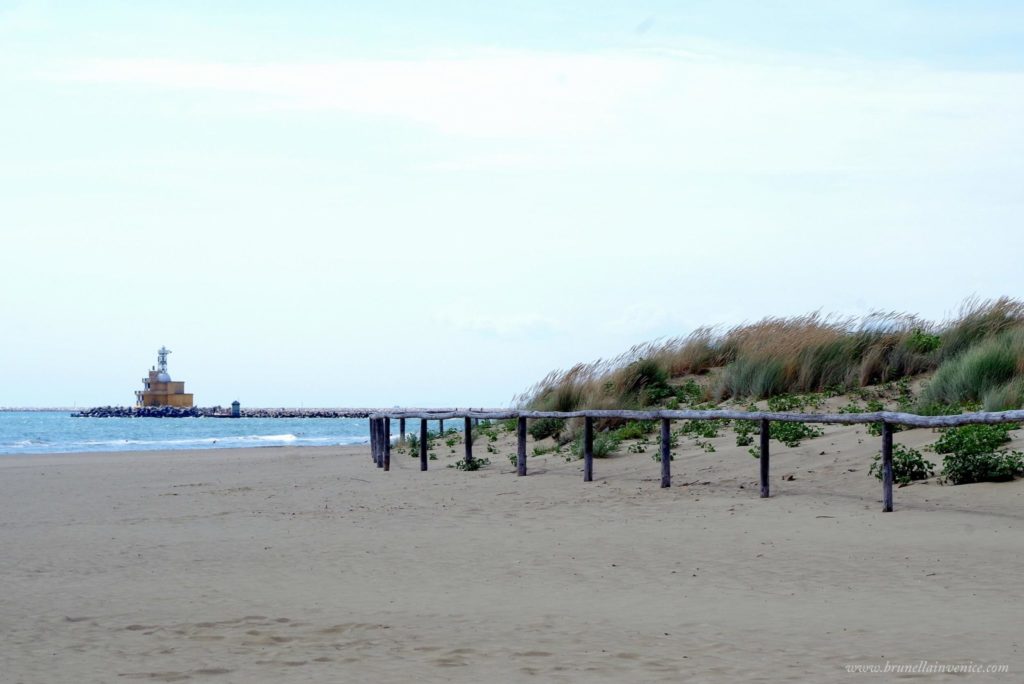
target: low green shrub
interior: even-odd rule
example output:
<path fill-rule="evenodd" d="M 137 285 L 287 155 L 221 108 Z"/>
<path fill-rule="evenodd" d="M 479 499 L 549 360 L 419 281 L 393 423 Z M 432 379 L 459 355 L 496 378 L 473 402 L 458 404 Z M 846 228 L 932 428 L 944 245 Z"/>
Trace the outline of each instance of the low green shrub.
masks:
<path fill-rule="evenodd" d="M 745 446 L 749 446 L 753 444 L 753 435 L 759 434 L 760 428 L 757 421 L 749 420 L 737 420 L 734 424 L 736 435 L 736 446 L 740 447 Z"/>
<path fill-rule="evenodd" d="M 630 453 L 646 453 L 647 449 L 650 445 L 649 441 L 645 439 L 642 439 L 635 442 L 627 447 L 627 451 Z"/>
<path fill-rule="evenodd" d="M 760 433 L 760 421 L 750 420 L 737 420 L 733 423 L 736 435 L 736 446 L 740 447 L 753 445 L 753 436 Z M 754 404 L 750 404 L 746 407 L 748 411 L 756 411 L 758 407 Z"/>
<path fill-rule="evenodd" d="M 485 437 L 491 441 L 497 441 L 497 434 L 495 426 L 489 421 L 481 421 L 481 423 L 473 428 L 473 442 L 475 443 L 479 437 Z"/>
<path fill-rule="evenodd" d="M 943 462 L 943 477 L 953 485 L 990 481 L 994 482 L 1011 480 L 1020 475 L 1024 475 L 1024 454 L 1018 451 L 997 451 L 999 452 L 976 454 L 964 454 L 952 453 L 945 456 Z"/>
<path fill-rule="evenodd" d="M 667 385 L 663 384 L 646 388 L 644 391 L 642 404 L 646 406 L 656 405 L 669 398 L 674 398 L 672 389 Z"/>
<path fill-rule="evenodd" d="M 615 437 L 620 440 L 637 440 L 644 439 L 654 428 L 652 421 L 630 421 L 615 430 L 614 433 Z"/>
<path fill-rule="evenodd" d="M 705 390 L 701 385 L 692 379 L 689 379 L 674 388 L 674 397 L 678 403 L 686 405 L 693 405 L 699 403 L 705 399 Z"/>
<path fill-rule="evenodd" d="M 533 421 L 530 425 L 528 430 L 531 436 L 536 440 L 541 440 L 550 437 L 557 437 L 561 432 L 565 424 L 564 419 L 554 418 L 544 418 Z"/>
<path fill-rule="evenodd" d="M 823 403 L 823 396 L 814 394 L 803 395 L 781 394 L 780 395 L 771 397 L 767 400 L 767 407 L 769 411 L 778 412 L 800 412 L 806 409 L 818 409 Z"/>
<path fill-rule="evenodd" d="M 1011 430 L 1019 428 L 1016 424 L 977 424 L 944 429 L 938 440 L 932 445 L 932 449 L 935 453 L 944 454 L 978 455 L 995 451 L 1004 444 L 1011 440 L 1010 434 Z"/>
<path fill-rule="evenodd" d="M 459 470 L 470 471 L 475 471 L 485 466 L 490 464 L 490 460 L 486 458 L 475 457 L 469 461 L 462 459 L 448 466 Z"/>
<path fill-rule="evenodd" d="M 905 340 L 905 345 L 909 351 L 919 354 L 929 354 L 939 349 L 942 343 L 942 339 L 939 335 L 930 333 L 925 331 L 920 328 L 915 328 Z"/>
<path fill-rule="evenodd" d="M 772 421 L 770 429 L 770 437 L 780 442 L 789 447 L 796 447 L 804 440 L 810 439 L 821 436 L 824 432 L 823 428 L 802 423 Z"/>
<path fill-rule="evenodd" d="M 707 439 L 718 437 L 718 430 L 724 421 L 716 420 L 691 420 L 684 422 L 678 432 L 680 434 Z"/>
<path fill-rule="evenodd" d="M 893 448 L 893 479 L 898 484 L 905 485 L 917 480 L 923 480 L 933 476 L 935 464 L 925 459 L 920 451 L 896 443 Z M 877 479 L 882 480 L 882 457 L 880 453 L 875 456 L 872 464 L 869 469 L 869 474 L 874 475 Z"/>
<path fill-rule="evenodd" d="M 1017 451 L 1009 451 L 999 448 L 1011 440 L 1009 432 L 1020 427 L 1015 424 L 1002 424 L 992 425 L 978 424 L 946 429 L 936 443 L 931 447 L 936 453 L 943 454 L 943 478 L 953 485 L 987 481 L 1006 481 L 1024 473 L 1024 455 Z"/>

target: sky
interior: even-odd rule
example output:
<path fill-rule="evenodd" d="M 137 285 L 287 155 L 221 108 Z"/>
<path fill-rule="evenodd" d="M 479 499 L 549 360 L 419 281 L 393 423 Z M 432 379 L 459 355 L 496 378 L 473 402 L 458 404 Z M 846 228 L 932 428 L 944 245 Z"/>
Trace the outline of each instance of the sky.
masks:
<path fill-rule="evenodd" d="M 615 355 L 639 342 L 688 333 L 698 327 L 821 310 L 850 316 L 895 309 L 943 320 L 966 298 L 1024 294 L 1024 3 L 991 1 L 707 2 L 520 1 L 515 3 L 266 1 L 0 2 L 0 406 L 130 405 L 161 344 L 171 349 L 170 371 L 203 405 L 294 406 L 503 406 L 551 370 Z"/>

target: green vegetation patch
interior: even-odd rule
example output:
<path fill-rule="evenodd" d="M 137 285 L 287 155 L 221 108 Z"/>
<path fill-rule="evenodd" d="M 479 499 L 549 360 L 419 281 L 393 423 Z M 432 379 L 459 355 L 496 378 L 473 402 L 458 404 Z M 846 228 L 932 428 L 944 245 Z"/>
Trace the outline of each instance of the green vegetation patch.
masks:
<path fill-rule="evenodd" d="M 935 472 L 935 464 L 925 459 L 920 451 L 897 443 L 893 448 L 893 478 L 896 483 L 902 485 L 907 485 L 914 481 L 927 479 L 933 476 Z M 879 480 L 883 480 L 881 452 L 875 456 L 872 464 L 869 469 L 869 474 L 874 476 Z"/>
<path fill-rule="evenodd" d="M 453 464 L 449 465 L 450 468 L 466 471 L 475 471 L 490 464 L 490 460 L 486 458 L 475 457 L 470 460 L 461 459 Z"/>
<path fill-rule="evenodd" d="M 556 418 L 543 418 L 531 422 L 528 431 L 533 438 L 538 441 L 549 437 L 558 437 L 565 426 L 565 420 Z"/>
<path fill-rule="evenodd" d="M 1000 448 L 1010 441 L 1010 432 L 1020 426 L 1015 424 L 1005 424 L 991 425 L 979 424 L 946 429 L 940 438 L 931 448 L 938 454 L 943 454 L 943 478 L 954 485 L 988 481 L 1006 481 L 1024 473 L 1024 454 L 1018 451 L 1010 451 Z"/>

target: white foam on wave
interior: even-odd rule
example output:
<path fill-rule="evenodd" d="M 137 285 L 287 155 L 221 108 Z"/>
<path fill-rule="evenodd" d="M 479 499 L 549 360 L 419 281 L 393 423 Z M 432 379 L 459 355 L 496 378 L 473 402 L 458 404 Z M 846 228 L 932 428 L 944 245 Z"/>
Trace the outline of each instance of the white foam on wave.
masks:
<path fill-rule="evenodd" d="M 280 435 L 255 435 L 242 437 L 239 439 L 249 439 L 259 441 L 290 442 L 293 442 L 299 439 L 293 434 L 284 434 Z"/>

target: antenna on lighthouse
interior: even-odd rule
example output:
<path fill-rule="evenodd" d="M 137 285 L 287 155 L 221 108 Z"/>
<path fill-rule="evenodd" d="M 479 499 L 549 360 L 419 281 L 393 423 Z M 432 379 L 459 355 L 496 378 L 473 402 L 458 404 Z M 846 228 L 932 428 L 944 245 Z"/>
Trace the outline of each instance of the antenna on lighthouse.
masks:
<path fill-rule="evenodd" d="M 158 371 L 166 373 L 167 371 L 167 355 L 172 352 L 163 345 L 158 351 Z"/>

